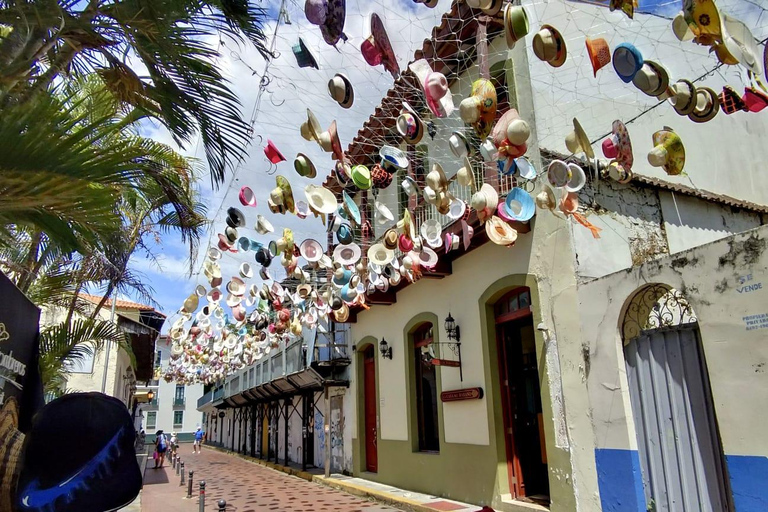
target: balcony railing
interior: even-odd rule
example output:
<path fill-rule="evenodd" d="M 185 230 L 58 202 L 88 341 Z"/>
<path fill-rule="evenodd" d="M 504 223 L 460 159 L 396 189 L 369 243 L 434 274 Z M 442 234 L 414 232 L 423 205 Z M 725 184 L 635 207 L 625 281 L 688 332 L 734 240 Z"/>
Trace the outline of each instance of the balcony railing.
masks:
<path fill-rule="evenodd" d="M 173 401 L 173 407 L 184 407 L 185 405 L 185 398 L 183 397 L 175 397 Z"/>
<path fill-rule="evenodd" d="M 197 407 L 198 409 L 202 407 L 204 405 L 212 401 L 213 400 L 214 390 L 210 390 L 197 400 Z"/>
<path fill-rule="evenodd" d="M 156 409 L 159 405 L 159 399 L 156 397 L 146 402 L 145 408 L 147 408 Z"/>
<path fill-rule="evenodd" d="M 213 400 L 214 402 L 223 398 L 224 396 L 224 387 L 222 386 L 214 390 L 213 396 Z"/>

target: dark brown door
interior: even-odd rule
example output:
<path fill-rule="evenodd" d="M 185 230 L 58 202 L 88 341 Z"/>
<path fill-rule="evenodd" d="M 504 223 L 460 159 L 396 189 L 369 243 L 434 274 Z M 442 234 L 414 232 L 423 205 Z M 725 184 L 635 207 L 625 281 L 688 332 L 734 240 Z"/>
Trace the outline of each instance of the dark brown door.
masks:
<path fill-rule="evenodd" d="M 377 447 L 376 394 L 375 353 L 373 346 L 369 346 L 364 352 L 364 406 L 365 440 L 366 470 L 370 472 L 377 472 L 378 468 Z"/>
<path fill-rule="evenodd" d="M 496 307 L 496 325 L 506 449 L 510 488 L 516 498 L 526 497 L 533 501 L 547 505 L 549 492 L 547 460 L 543 432 L 541 399 L 533 323 L 528 288 L 523 288 L 505 296 Z"/>

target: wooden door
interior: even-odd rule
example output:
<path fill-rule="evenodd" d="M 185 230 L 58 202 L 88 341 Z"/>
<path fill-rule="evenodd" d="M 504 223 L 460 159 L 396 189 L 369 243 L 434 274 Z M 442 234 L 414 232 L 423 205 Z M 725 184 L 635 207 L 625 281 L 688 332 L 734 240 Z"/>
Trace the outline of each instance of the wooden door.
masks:
<path fill-rule="evenodd" d="M 377 424 L 375 354 L 373 346 L 369 346 L 364 352 L 364 406 L 365 440 L 366 470 L 370 472 L 377 472 L 378 468 L 377 445 Z"/>

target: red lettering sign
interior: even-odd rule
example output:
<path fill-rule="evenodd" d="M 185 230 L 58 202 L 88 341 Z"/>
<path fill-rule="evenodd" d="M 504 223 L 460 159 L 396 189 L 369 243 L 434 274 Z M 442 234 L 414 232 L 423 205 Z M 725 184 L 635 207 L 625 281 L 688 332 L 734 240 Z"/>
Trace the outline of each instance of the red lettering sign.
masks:
<path fill-rule="evenodd" d="M 479 386 L 474 388 L 469 388 L 457 390 L 445 391 L 441 393 L 441 402 L 449 402 L 466 400 L 481 399 L 483 396 L 483 390 Z"/>
<path fill-rule="evenodd" d="M 461 363 L 458 361 L 439 359 L 432 359 L 431 362 L 434 366 L 456 367 L 460 367 Z"/>

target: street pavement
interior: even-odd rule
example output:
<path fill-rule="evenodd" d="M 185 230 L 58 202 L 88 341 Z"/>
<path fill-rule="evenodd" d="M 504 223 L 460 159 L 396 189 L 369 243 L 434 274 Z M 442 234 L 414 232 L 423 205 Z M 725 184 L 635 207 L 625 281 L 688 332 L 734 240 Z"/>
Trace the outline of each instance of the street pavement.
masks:
<path fill-rule="evenodd" d="M 200 454 L 192 454 L 190 445 L 181 445 L 180 455 L 185 464 L 185 471 L 194 470 L 193 499 L 186 499 L 187 486 L 179 486 L 180 478 L 167 463 L 163 469 L 153 469 L 154 461 L 150 458 L 145 472 L 144 485 L 141 497 L 141 512 L 199 512 L 199 481 L 205 479 L 206 485 L 205 511 L 218 512 L 217 502 L 221 499 L 227 500 L 227 512 L 258 512 L 262 511 L 289 512 L 370 512 L 393 511 L 397 509 L 379 504 L 250 462 L 241 458 L 205 448 Z"/>

